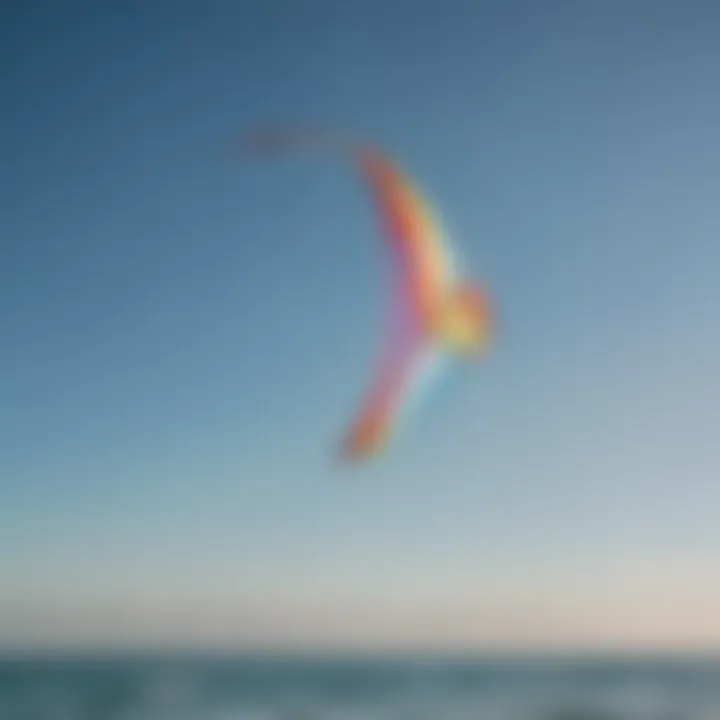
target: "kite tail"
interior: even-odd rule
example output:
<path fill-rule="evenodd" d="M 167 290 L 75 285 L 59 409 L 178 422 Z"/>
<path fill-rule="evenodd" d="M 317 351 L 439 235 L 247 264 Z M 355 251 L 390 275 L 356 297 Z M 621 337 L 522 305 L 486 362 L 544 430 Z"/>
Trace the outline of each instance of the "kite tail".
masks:
<path fill-rule="evenodd" d="M 305 150 L 315 150 L 319 149 L 338 154 L 357 158 L 377 153 L 376 149 L 347 134 L 335 131 L 306 128 L 300 128 L 292 130 L 268 127 L 246 134 L 238 147 L 240 156 L 248 161 L 266 159 L 281 156 L 289 152 Z"/>

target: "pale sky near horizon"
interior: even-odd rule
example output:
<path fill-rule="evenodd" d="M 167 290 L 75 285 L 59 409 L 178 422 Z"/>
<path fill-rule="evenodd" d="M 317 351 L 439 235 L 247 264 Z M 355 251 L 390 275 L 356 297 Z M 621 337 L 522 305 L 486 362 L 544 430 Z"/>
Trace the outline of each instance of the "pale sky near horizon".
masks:
<path fill-rule="evenodd" d="M 51 2 L 38 0 L 0 9 L 0 333 L 0 646 L 140 643 L 466 645 L 720 645 L 720 523 L 719 240 L 720 10 L 713 2 L 533 2 L 262 0 Z M 366 136 L 391 152 L 438 207 L 469 274 L 487 282 L 498 309 L 500 332 L 492 355 L 479 367 L 458 369 L 427 411 L 381 461 L 347 472 L 334 463 L 335 447 L 369 379 L 383 321 L 385 257 L 373 212 L 349 167 L 320 156 L 240 169 L 225 152 L 243 130 L 264 121 L 324 123 Z"/>

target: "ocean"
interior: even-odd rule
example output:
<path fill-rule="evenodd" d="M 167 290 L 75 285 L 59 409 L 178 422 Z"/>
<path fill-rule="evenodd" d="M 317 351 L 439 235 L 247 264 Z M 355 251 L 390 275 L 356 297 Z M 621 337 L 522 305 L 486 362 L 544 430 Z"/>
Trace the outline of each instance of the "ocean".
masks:
<path fill-rule="evenodd" d="M 0 661 L 0 720 L 432 720 L 720 720 L 720 660 L 671 658 L 633 659 L 486 658 L 480 659 L 395 658 L 197 657 L 178 656 L 166 657 L 10 657 Z"/>

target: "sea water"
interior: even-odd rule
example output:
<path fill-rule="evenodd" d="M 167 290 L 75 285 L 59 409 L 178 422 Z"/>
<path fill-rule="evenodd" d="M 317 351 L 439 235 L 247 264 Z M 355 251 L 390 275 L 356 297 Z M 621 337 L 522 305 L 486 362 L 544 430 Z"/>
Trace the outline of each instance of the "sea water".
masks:
<path fill-rule="evenodd" d="M 442 660 L 416 657 L 412 659 L 235 657 L 87 657 L 5 658 L 0 663 L 0 720 L 462 720 L 720 720 L 720 660 L 671 658 L 635 659 L 489 659 Z"/>

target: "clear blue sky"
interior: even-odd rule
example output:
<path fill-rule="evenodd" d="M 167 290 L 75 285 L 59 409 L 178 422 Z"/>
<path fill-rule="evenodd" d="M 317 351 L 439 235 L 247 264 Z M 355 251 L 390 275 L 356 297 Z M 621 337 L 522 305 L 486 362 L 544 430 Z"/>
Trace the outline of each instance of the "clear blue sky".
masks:
<path fill-rule="evenodd" d="M 152 639 L 158 616 L 164 639 L 245 642 L 351 642 L 352 631 L 378 642 L 491 643 L 720 642 L 718 559 L 720 540 L 719 234 L 720 12 L 713 3 L 380 1 L 38 2 L 4 8 L 0 17 L 0 436 L 0 636 L 13 643 L 116 642 L 120 636 Z M 485 366 L 459 370 L 438 400 L 385 460 L 350 472 L 339 471 L 332 454 L 367 382 L 381 328 L 385 296 L 383 251 L 367 198 L 347 167 L 319 156 L 253 168 L 235 167 L 226 152 L 240 132 L 263 121 L 327 123 L 369 137 L 400 161 L 437 205 L 471 274 L 488 282 L 498 307 L 501 337 Z M 319 621 L 329 607 L 337 626 Z"/>

